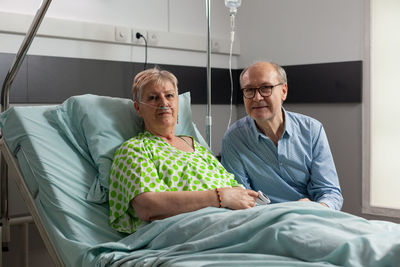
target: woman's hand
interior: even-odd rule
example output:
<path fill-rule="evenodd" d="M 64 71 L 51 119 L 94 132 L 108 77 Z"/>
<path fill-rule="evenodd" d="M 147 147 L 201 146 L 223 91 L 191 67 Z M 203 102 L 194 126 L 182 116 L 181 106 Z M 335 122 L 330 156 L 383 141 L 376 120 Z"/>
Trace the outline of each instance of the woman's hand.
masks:
<path fill-rule="evenodd" d="M 219 189 L 222 201 L 222 207 L 227 208 L 234 210 L 239 209 L 245 209 L 256 206 L 255 205 L 255 201 L 258 196 L 258 193 L 254 191 L 249 189 L 245 189 L 241 187 L 234 187 L 232 188 L 226 187 Z"/>

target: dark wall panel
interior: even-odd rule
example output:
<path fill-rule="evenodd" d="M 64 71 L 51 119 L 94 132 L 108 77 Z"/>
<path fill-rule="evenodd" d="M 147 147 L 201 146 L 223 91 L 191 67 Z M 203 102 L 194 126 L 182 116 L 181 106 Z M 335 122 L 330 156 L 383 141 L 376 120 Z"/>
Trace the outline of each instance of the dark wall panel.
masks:
<path fill-rule="evenodd" d="M 10 88 L 10 103 L 22 103 L 26 101 L 27 97 L 27 61 L 24 61 L 21 66 L 19 71 L 16 76 Z M 3 84 L 9 70 L 14 60 L 15 56 L 16 55 L 4 53 L 0 53 L 0 84 L 2 89 Z"/>
<path fill-rule="evenodd" d="M 163 69 L 168 70 L 175 74 L 179 82 L 178 86 L 181 93 L 189 91 L 191 92 L 192 104 L 203 104 L 207 103 L 207 73 L 205 67 L 192 67 L 168 65 L 158 65 Z M 212 68 L 211 73 L 211 82 L 212 94 L 211 96 L 212 104 L 229 104 L 231 92 L 229 69 Z M 233 96 L 233 103 L 237 102 L 239 86 L 238 79 L 238 70 L 233 70 L 232 73 L 234 89 Z"/>
<path fill-rule="evenodd" d="M 328 63 L 320 64 L 286 66 L 285 69 L 287 73 L 288 81 L 288 94 L 287 103 L 335 103 L 339 102 L 343 103 L 356 102 L 362 102 L 362 61 L 353 61 L 351 62 Z"/>
<path fill-rule="evenodd" d="M 10 103 L 60 103 L 71 96 L 89 93 L 102 95 L 131 98 L 131 86 L 134 75 L 143 70 L 143 63 L 136 63 L 112 61 L 27 55 L 11 89 L 10 96 Z M 338 103 L 361 102 L 362 98 L 362 61 L 357 61 L 346 62 L 285 66 L 288 76 L 289 91 L 287 103 Z M 159 64 L 160 68 L 171 71 L 178 77 L 180 93 L 190 91 L 193 104 L 207 104 L 207 95 L 206 68 L 186 66 Z M 218 68 L 212 68 L 212 104 L 230 104 L 230 77 L 228 69 Z M 233 70 L 233 104 L 243 103 L 239 82 L 239 75 L 242 70 Z M 0 79 L 3 81 L 14 58 L 11 54 L 0 53 Z M 152 68 L 155 64 L 148 64 Z"/>
<path fill-rule="evenodd" d="M 123 97 L 131 97 L 130 82 L 129 78 L 133 72 L 133 64 L 126 62 L 119 62 L 96 60 L 77 59 L 53 57 L 47 57 L 29 56 L 27 57 L 29 71 L 28 76 L 28 102 L 37 103 L 56 103 L 61 102 L 73 95 L 78 95 L 87 93 Z"/>

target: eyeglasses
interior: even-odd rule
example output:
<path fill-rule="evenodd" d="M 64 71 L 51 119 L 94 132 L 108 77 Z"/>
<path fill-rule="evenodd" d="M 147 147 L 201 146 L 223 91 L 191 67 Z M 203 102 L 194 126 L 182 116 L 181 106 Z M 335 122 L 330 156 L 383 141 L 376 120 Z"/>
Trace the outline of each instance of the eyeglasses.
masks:
<path fill-rule="evenodd" d="M 250 99 L 254 98 L 256 91 L 257 90 L 262 97 L 266 97 L 271 96 L 272 92 L 272 89 L 277 86 L 281 85 L 284 83 L 279 83 L 275 85 L 263 85 L 259 87 L 251 88 L 242 88 L 243 96 L 248 99 Z"/>

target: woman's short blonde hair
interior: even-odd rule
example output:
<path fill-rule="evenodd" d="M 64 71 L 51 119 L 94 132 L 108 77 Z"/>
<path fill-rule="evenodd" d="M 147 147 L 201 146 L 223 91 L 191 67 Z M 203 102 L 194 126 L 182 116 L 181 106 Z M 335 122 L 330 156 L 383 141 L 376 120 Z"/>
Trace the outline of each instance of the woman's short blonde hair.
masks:
<path fill-rule="evenodd" d="M 178 93 L 178 83 L 177 79 L 174 74 L 168 71 L 159 69 L 158 67 L 154 67 L 154 68 L 142 71 L 136 75 L 133 81 L 132 91 L 133 93 L 133 100 L 136 101 L 140 101 L 143 89 L 146 85 L 153 82 L 158 83 L 163 83 L 167 81 L 171 82 L 175 88 L 177 93 Z"/>

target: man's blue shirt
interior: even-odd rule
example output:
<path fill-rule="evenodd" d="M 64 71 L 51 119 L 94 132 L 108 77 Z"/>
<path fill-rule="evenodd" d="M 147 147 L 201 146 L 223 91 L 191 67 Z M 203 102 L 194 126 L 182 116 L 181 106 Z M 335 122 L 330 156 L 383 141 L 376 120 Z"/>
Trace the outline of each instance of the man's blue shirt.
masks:
<path fill-rule="evenodd" d="M 325 132 L 321 123 L 311 117 L 283 110 L 285 117 L 285 128 L 277 146 L 265 135 L 260 131 L 251 117 L 247 116 L 234 123 L 225 134 L 222 143 L 222 163 L 227 170 L 235 175 L 235 178 L 247 188 L 257 191 L 260 190 L 267 194 L 273 203 L 289 201 L 296 201 L 302 198 L 308 198 L 313 201 L 326 203 L 330 208 L 338 210 L 342 208 L 343 200 L 337 174 L 333 159 Z"/>

